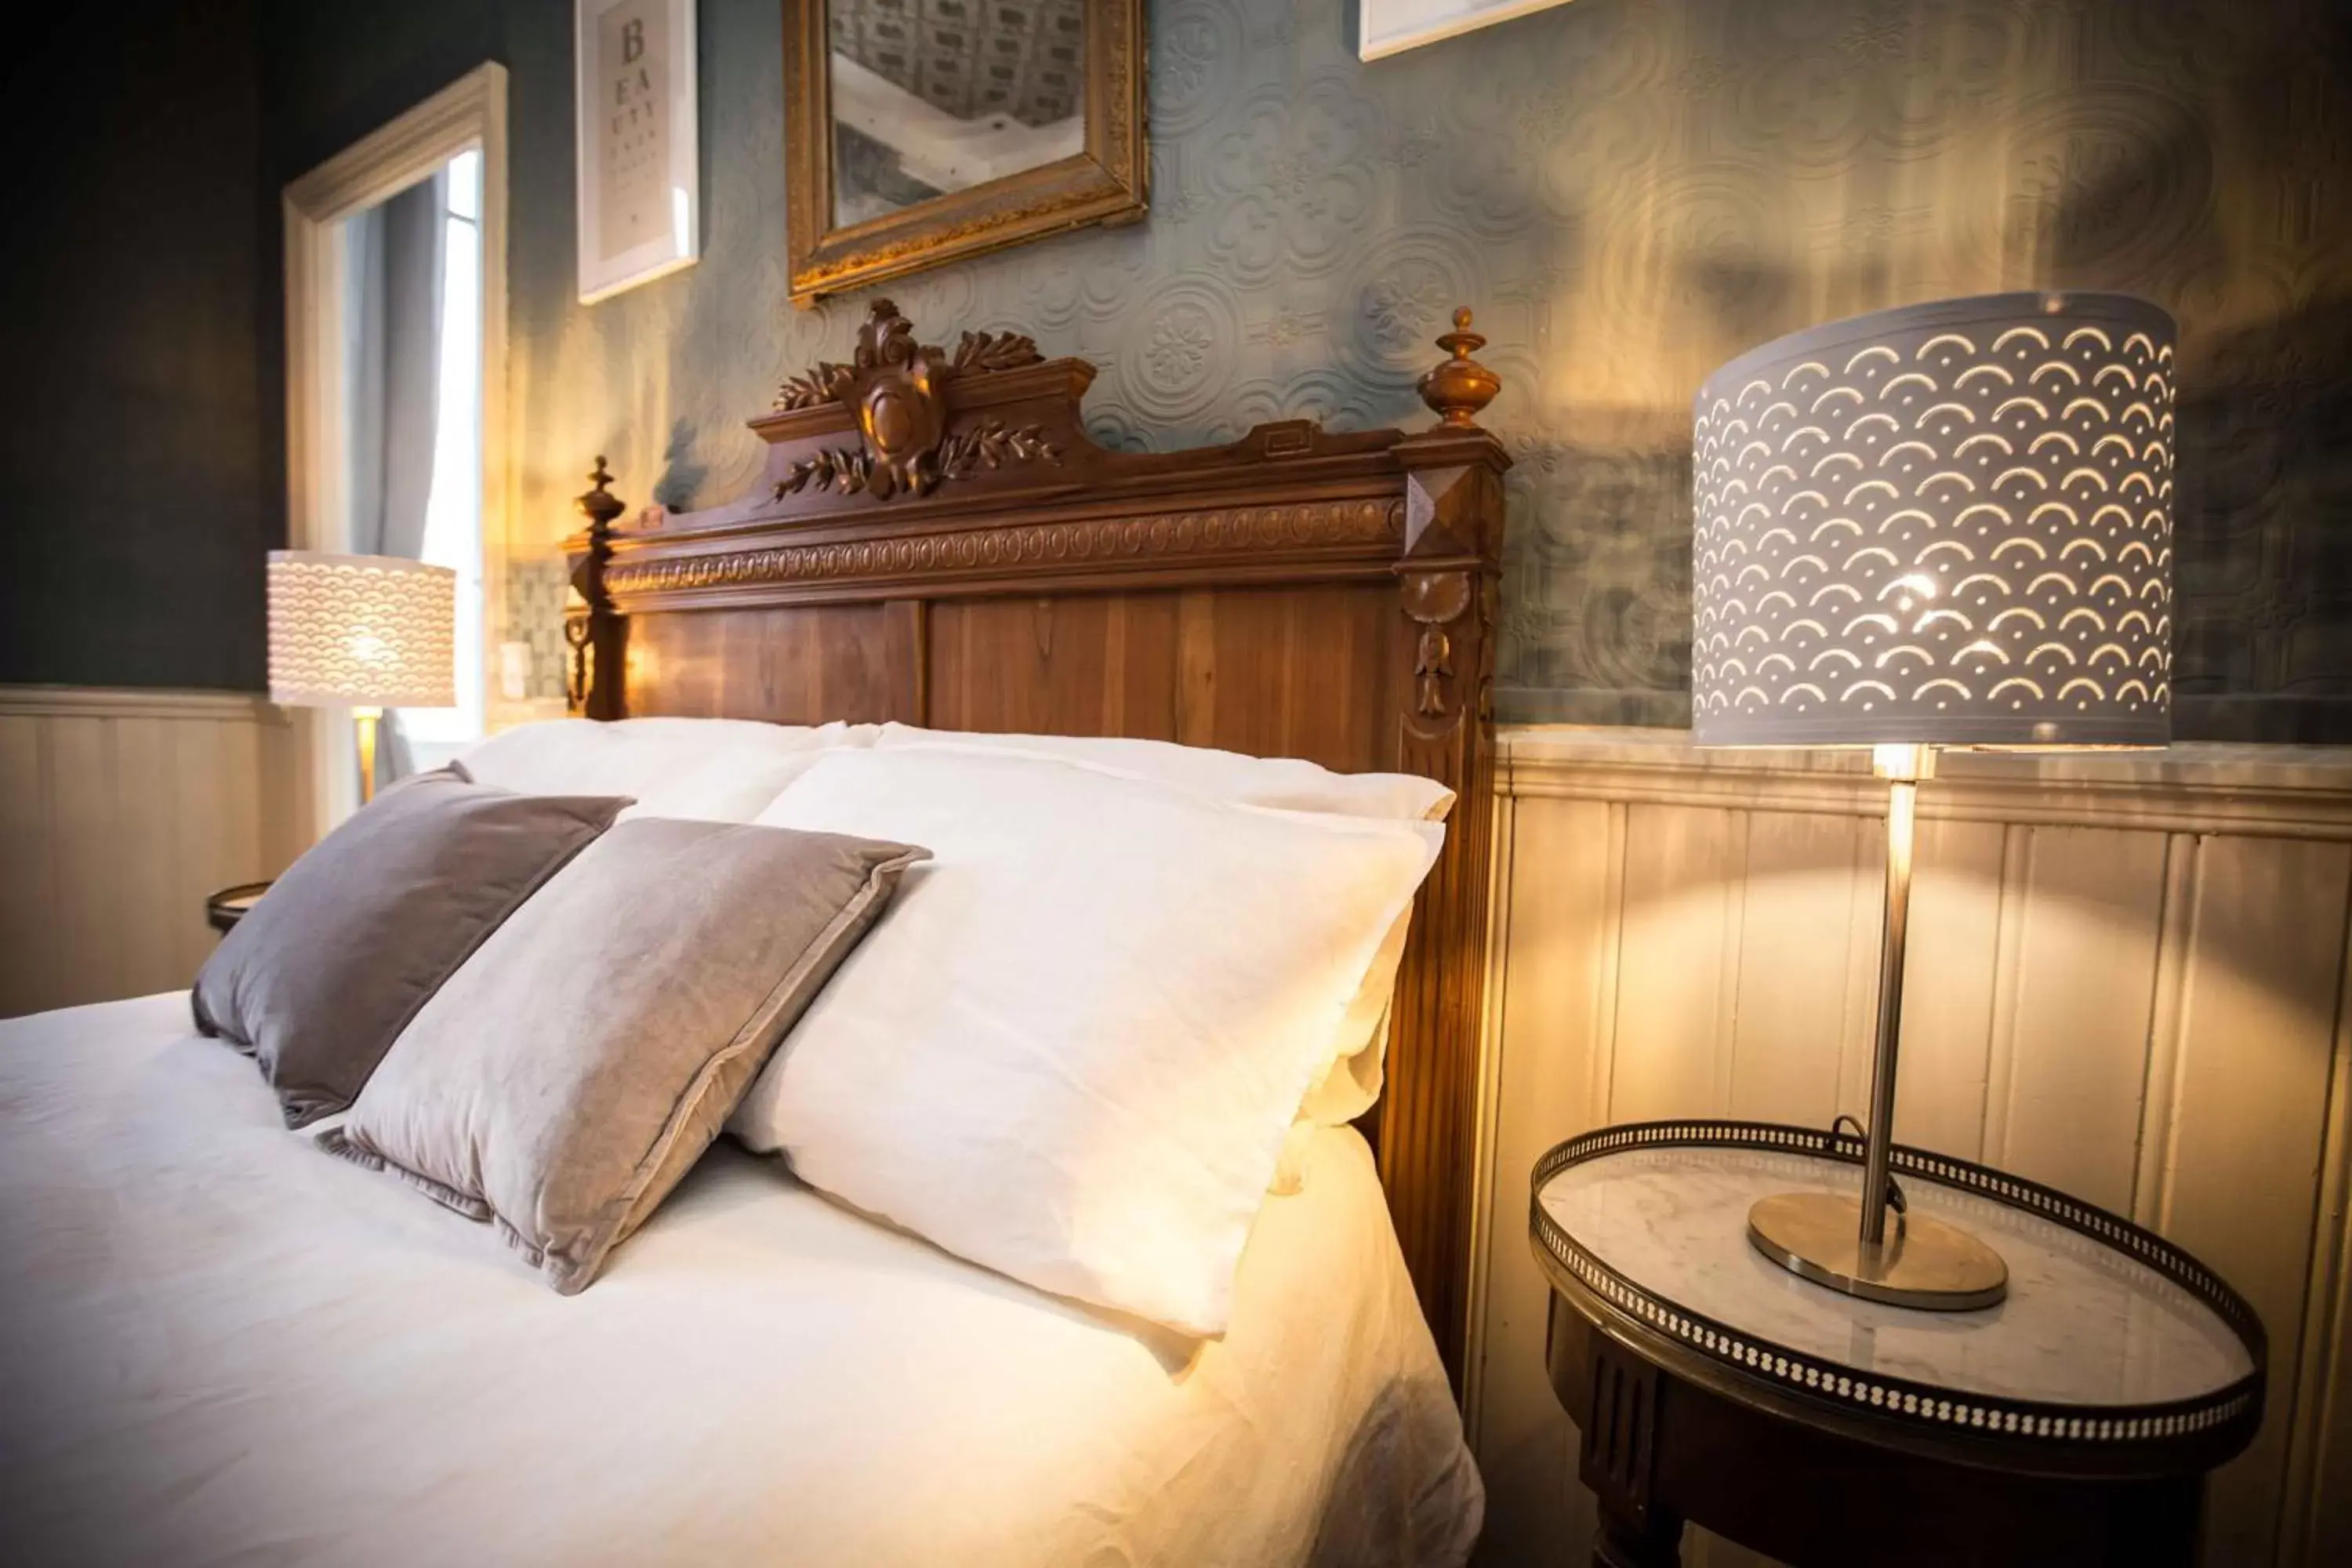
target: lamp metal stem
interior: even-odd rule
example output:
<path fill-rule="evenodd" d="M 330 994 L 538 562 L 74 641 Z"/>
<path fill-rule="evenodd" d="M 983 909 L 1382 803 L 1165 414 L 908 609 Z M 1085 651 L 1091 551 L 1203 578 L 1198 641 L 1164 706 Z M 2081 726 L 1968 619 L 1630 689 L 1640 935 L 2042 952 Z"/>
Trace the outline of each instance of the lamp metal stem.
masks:
<path fill-rule="evenodd" d="M 2004 1300 L 2008 1269 L 1997 1252 L 1964 1229 L 1925 1214 L 1902 1209 L 1891 1227 L 1888 1221 L 1898 1045 L 1908 907 L 1914 858 L 1917 784 L 1932 774 L 1933 753 L 1922 744 L 1875 747 L 1875 772 L 1890 781 L 1885 900 L 1882 937 L 1878 1013 L 1863 1184 L 1859 1194 L 1811 1191 L 1775 1194 L 1759 1200 L 1748 1212 L 1748 1238 L 1767 1258 L 1801 1278 L 1852 1296 L 1903 1307 L 1953 1311 L 1987 1308 Z"/>
<path fill-rule="evenodd" d="M 360 779 L 360 799 L 362 806 L 372 801 L 375 784 L 377 730 L 382 710 L 372 705 L 352 708 L 358 752 Z"/>
<path fill-rule="evenodd" d="M 1895 1094 L 1907 920 L 1916 837 L 1916 784 L 1926 771 L 1925 747 L 1907 745 L 1876 748 L 1877 770 L 1889 779 L 1886 874 L 1870 1111 L 1867 1122 L 1860 1238 L 1867 1249 L 1885 1243 Z"/>

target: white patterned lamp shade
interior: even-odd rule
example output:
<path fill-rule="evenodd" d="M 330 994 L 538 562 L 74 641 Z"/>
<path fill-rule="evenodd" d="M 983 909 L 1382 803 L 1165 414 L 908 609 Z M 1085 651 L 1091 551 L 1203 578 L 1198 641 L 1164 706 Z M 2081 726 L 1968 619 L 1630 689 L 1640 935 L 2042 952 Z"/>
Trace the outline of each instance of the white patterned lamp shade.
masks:
<path fill-rule="evenodd" d="M 2169 739 L 2175 341 L 2172 319 L 2146 300 L 2108 294 L 2021 293 L 1951 300 L 1889 310 L 1801 331 L 1735 359 L 1709 378 L 1696 401 L 1693 731 L 1699 744 L 2074 746 L 2162 745 Z"/>
<path fill-rule="evenodd" d="M 272 700 L 289 705 L 432 708 L 454 705 L 456 574 L 451 570 L 405 559 L 281 551 L 269 552 L 268 566 L 268 669 Z"/>

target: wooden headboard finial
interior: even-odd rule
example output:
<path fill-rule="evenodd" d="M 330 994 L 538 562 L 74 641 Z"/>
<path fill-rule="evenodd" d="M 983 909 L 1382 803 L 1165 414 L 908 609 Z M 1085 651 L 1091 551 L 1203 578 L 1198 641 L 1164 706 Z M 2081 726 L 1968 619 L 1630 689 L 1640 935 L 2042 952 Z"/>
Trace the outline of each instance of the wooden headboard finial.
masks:
<path fill-rule="evenodd" d="M 620 716 L 619 681 L 610 676 L 618 670 L 624 624 L 614 613 L 603 578 L 612 554 L 613 526 L 625 510 L 625 503 L 607 488 L 613 479 L 605 456 L 599 454 L 589 476 L 593 488 L 574 500 L 576 508 L 588 521 L 588 528 L 567 542 L 572 600 L 565 607 L 563 635 L 570 655 L 566 671 L 566 705 L 572 713 L 607 720 Z"/>
<path fill-rule="evenodd" d="M 612 493 L 608 487 L 614 477 L 608 469 L 606 458 L 601 454 L 596 457 L 593 468 L 588 476 L 593 488 L 576 499 L 577 509 L 589 520 L 592 528 L 608 528 L 625 510 L 625 503 Z"/>
<path fill-rule="evenodd" d="M 1454 312 L 1454 331 L 1435 339 L 1437 345 L 1451 355 L 1422 377 L 1417 387 L 1425 404 L 1440 416 L 1444 424 L 1459 427 L 1474 427 L 1476 415 L 1500 392 L 1500 377 L 1470 356 L 1488 341 L 1471 330 L 1472 310 L 1463 306 Z"/>

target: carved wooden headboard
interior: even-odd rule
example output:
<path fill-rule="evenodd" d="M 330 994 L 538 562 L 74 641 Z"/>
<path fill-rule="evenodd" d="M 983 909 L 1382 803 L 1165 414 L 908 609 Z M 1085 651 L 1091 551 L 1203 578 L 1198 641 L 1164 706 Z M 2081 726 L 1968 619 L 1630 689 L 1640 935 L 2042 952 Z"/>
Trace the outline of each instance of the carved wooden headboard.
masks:
<path fill-rule="evenodd" d="M 1469 355 L 1483 344 L 1462 310 L 1421 391 L 1441 419 L 1426 431 L 1332 434 L 1306 420 L 1264 424 L 1231 446 L 1150 455 L 1108 452 L 1087 438 L 1079 405 L 1096 370 L 1080 359 L 1042 360 L 1027 337 L 966 332 L 951 351 L 921 343 L 893 305 L 876 301 L 847 364 L 823 363 L 783 384 L 774 408 L 751 424 L 769 445 L 762 481 L 737 502 L 686 514 L 650 509 L 625 523 L 602 460 L 581 506 L 590 526 L 567 544 L 576 600 L 566 614 L 573 708 L 594 719 L 666 713 L 802 722 L 890 720 L 957 730 L 1146 737 L 1436 778 L 1459 792 L 1444 853 L 1421 895 L 1394 1006 L 1385 1094 L 1374 1135 L 1396 1229 L 1443 1354 L 1458 1371 L 1468 1278 L 1478 1036 L 1484 986 L 1491 822 L 1491 666 L 1506 453 L 1474 420 L 1500 384 Z"/>

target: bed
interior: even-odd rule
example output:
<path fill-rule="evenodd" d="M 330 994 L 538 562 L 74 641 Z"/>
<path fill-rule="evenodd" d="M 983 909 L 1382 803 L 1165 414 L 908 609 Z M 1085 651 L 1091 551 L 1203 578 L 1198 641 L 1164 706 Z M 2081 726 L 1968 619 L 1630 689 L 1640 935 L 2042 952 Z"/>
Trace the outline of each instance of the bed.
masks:
<path fill-rule="evenodd" d="M 617 1542 L 646 1542 L 673 1562 L 1002 1563 L 1458 1562 L 1478 1494 L 1451 1403 L 1388 1230 L 1365 1145 L 1344 1128 L 1319 1136 L 1302 1192 L 1269 1202 L 1240 1275 L 1235 1331 L 1202 1346 L 1067 1307 L 839 1209 L 722 1141 L 593 1291 L 560 1298 L 401 1186 L 319 1153 L 288 1131 L 247 1062 L 188 1031 L 184 998 L 171 995 L 68 1010 L 5 1026 L 0 1085 L 11 1131 L 0 1147 L 0 1247 L 14 1303 L 0 1338 L 0 1506 L 16 1563 L 605 1562 Z"/>
<path fill-rule="evenodd" d="M 1418 900 L 1390 1016 L 1386 1098 L 1364 1125 L 1315 1133 L 1301 1192 L 1265 1200 L 1241 1258 L 1230 1331 L 1204 1342 L 1041 1294 L 856 1215 L 722 1139 L 590 1292 L 559 1297 L 414 1194 L 289 1132 L 248 1061 L 190 1032 L 184 995 L 76 1009 L 0 1025 L 0 1503 L 16 1560 L 90 1563 L 743 1561 L 808 1563 L 1460 1563 L 1477 1530 L 1480 1494 L 1447 1382 L 1458 1366 L 1471 1226 L 1470 1158 L 1487 881 L 1488 685 L 1503 452 L 1471 418 L 1494 390 L 1463 321 L 1423 393 L 1442 417 L 1433 431 L 1334 436 L 1299 420 L 1261 426 L 1232 447 L 1157 456 L 1108 453 L 1087 438 L 1078 407 L 1093 367 L 1040 358 L 1024 337 L 966 332 L 952 352 L 924 345 L 887 302 L 873 306 L 852 361 L 795 376 L 753 428 L 770 444 L 765 477 L 743 500 L 700 514 L 625 513 L 600 465 L 572 552 L 572 700 L 590 719 L 665 715 L 1150 738 L 1435 778 L 1463 798 Z"/>

